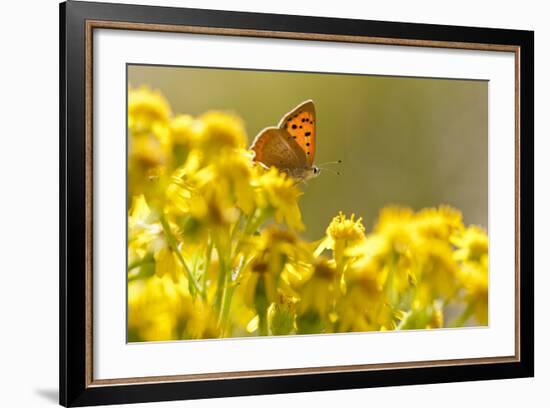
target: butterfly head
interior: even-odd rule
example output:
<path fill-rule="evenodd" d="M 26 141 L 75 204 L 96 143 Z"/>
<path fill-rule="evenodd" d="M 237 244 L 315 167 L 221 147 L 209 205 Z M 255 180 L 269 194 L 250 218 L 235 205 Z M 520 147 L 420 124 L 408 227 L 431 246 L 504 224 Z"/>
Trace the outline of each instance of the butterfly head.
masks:
<path fill-rule="evenodd" d="M 313 177 L 317 177 L 320 174 L 321 170 L 318 166 L 314 165 L 312 165 L 311 170 L 312 173 L 311 178 Z"/>
<path fill-rule="evenodd" d="M 284 169 L 283 171 L 293 178 L 299 182 L 307 181 L 318 176 L 320 172 L 320 170 L 317 166 L 313 165 L 312 166 L 302 167 L 291 169 Z"/>

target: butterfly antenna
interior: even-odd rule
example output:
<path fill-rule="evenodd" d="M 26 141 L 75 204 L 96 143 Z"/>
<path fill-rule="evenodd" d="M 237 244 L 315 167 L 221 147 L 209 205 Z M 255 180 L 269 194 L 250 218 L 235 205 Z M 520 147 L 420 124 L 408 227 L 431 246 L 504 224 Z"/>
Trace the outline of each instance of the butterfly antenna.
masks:
<path fill-rule="evenodd" d="M 324 171 L 329 171 L 339 176 L 342 174 L 340 172 L 323 166 L 329 165 L 342 164 L 342 160 L 335 160 L 337 161 L 332 161 L 319 164 L 318 167 L 318 168 L 323 170 Z"/>
<path fill-rule="evenodd" d="M 325 162 L 318 165 L 318 167 L 324 166 L 327 165 L 341 164 L 344 162 L 341 160 L 337 160 L 335 161 Z"/>
<path fill-rule="evenodd" d="M 320 169 L 324 171 L 328 171 L 333 173 L 339 176 L 342 174 L 338 171 L 336 171 L 332 169 L 324 167 L 319 167 L 318 165 L 319 169 Z"/>

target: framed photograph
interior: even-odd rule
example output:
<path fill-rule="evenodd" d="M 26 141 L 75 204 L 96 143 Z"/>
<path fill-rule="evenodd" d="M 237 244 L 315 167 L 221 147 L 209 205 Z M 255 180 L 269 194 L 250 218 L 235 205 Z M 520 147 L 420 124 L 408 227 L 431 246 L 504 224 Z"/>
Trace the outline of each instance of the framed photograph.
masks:
<path fill-rule="evenodd" d="M 60 6 L 60 217 L 60 404 L 78 406 L 522 377 L 534 376 L 533 264 L 534 178 L 534 32 L 525 31 L 67 1 Z"/>

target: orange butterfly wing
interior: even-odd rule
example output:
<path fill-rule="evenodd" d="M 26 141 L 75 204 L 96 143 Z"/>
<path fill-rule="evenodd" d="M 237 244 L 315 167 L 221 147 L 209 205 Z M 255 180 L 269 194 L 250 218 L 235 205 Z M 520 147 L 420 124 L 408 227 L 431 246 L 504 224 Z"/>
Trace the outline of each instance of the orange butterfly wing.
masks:
<path fill-rule="evenodd" d="M 267 167 L 274 166 L 282 170 L 290 170 L 303 168 L 307 160 L 305 152 L 302 149 L 294 140 L 290 134 L 283 129 L 274 127 L 270 127 L 263 130 L 255 139 L 251 147 L 255 154 L 254 161 L 261 162 Z"/>
<path fill-rule="evenodd" d="M 308 165 L 312 166 L 315 157 L 316 127 L 315 107 L 312 100 L 308 100 L 299 105 L 294 109 L 283 117 L 279 124 L 279 128 L 287 131 L 303 150 L 306 155 Z"/>

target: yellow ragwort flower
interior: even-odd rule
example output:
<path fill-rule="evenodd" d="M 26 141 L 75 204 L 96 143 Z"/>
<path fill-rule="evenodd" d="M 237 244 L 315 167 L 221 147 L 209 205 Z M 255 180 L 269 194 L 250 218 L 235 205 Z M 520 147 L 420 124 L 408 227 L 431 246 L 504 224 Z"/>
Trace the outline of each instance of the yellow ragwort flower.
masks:
<path fill-rule="evenodd" d="M 388 274 L 382 259 L 373 254 L 361 258 L 350 264 L 346 271 L 346 290 L 344 295 L 340 297 L 336 307 L 338 315 L 337 332 L 347 332 L 377 330 L 393 328 L 393 315 L 389 300 L 386 295 L 385 286 Z"/>
<path fill-rule="evenodd" d="M 168 124 L 170 116 L 170 107 L 167 101 L 159 91 L 154 91 L 145 85 L 137 89 L 129 88 L 128 95 L 128 186 L 129 196 L 145 193 L 152 204 L 157 204 L 159 193 L 164 187 L 163 183 L 158 182 L 171 164 L 172 152 L 171 134 Z"/>
<path fill-rule="evenodd" d="M 349 219 L 340 211 L 338 216 L 334 217 L 327 229 L 327 235 L 333 242 L 338 241 L 346 241 L 354 243 L 361 242 L 364 238 L 365 227 L 363 226 L 361 216 L 356 221 L 353 213 Z"/>
<path fill-rule="evenodd" d="M 244 122 L 236 115 L 219 111 L 210 111 L 196 117 L 186 114 L 173 115 L 168 101 L 159 91 L 144 86 L 128 89 L 128 200 L 133 201 L 128 213 L 128 338 L 132 341 L 151 341 L 258 335 L 276 335 L 439 328 L 448 325 L 465 326 L 476 320 L 483 325 L 488 323 L 488 235 L 480 226 L 464 227 L 461 211 L 445 205 L 416 212 L 409 208 L 390 206 L 382 209 L 373 230 L 367 233 L 362 218 L 340 212 L 329 223 L 322 238 L 312 242 L 302 241 L 297 232 L 304 229 L 299 203 L 302 192 L 296 180 L 275 167 L 266 168 L 253 160 L 253 152 L 247 150 L 247 136 Z"/>
<path fill-rule="evenodd" d="M 314 261 L 313 268 L 313 273 L 310 278 L 299 290 L 299 295 L 300 299 L 297 305 L 297 318 L 296 322 L 298 333 L 308 334 L 328 332 L 332 332 L 334 305 L 339 293 L 338 273 L 333 262 L 327 259 L 321 257 Z"/>
<path fill-rule="evenodd" d="M 469 226 L 463 233 L 454 235 L 451 239 L 451 241 L 457 248 L 454 254 L 454 258 L 458 261 L 480 261 L 483 256 L 487 256 L 488 252 L 488 238 L 487 234 L 483 228 L 473 225 L 475 226 Z"/>
<path fill-rule="evenodd" d="M 278 223 L 285 222 L 291 228 L 298 230 L 302 230 L 304 226 L 301 219 L 301 213 L 298 204 L 298 198 L 303 194 L 299 189 L 293 179 L 272 166 L 269 170 L 262 172 L 260 176 L 253 180 L 256 190 L 257 204 L 259 208 L 274 211 L 275 215 L 275 219 Z"/>
<path fill-rule="evenodd" d="M 212 183 L 209 187 L 219 189 L 219 195 L 231 198 L 233 203 L 246 214 L 251 214 L 255 206 L 255 193 L 251 181 L 253 175 L 249 157 L 241 150 L 228 154 L 221 155 L 209 166 L 212 166 L 212 171 L 213 179 L 208 182 Z"/>
<path fill-rule="evenodd" d="M 414 227 L 414 213 L 411 209 L 407 208 L 390 206 L 382 209 L 379 214 L 378 221 L 373 230 L 385 238 L 393 251 L 398 254 L 405 255 L 414 243 L 416 238 L 416 231 Z"/>
<path fill-rule="evenodd" d="M 338 215 L 333 218 L 326 231 L 326 235 L 317 248 L 314 254 L 319 255 L 326 249 L 331 249 L 333 252 L 333 257 L 335 261 L 339 275 L 342 275 L 346 265 L 347 254 L 355 248 L 361 245 L 365 239 L 365 229 L 360 216 L 356 221 L 353 213 L 349 219 L 340 211 Z"/>
<path fill-rule="evenodd" d="M 287 279 L 281 276 L 288 266 L 295 266 L 311 262 L 311 254 L 308 246 L 292 231 L 272 225 L 262 230 L 259 235 L 250 237 L 246 240 L 241 250 L 243 254 L 253 254 L 253 258 L 244 274 L 242 289 L 249 305 L 253 305 L 256 289 L 259 279 L 265 279 L 264 289 L 270 304 L 277 300 L 277 288 L 284 290 Z"/>
<path fill-rule="evenodd" d="M 155 264 L 155 272 L 157 276 L 162 277 L 166 275 L 170 276 L 174 282 L 178 282 L 184 273 L 182 264 L 172 249 L 167 246 L 164 246 L 154 254 Z"/>
<path fill-rule="evenodd" d="M 157 241 L 161 240 L 161 234 L 162 228 L 155 215 L 150 209 L 144 196 L 140 195 L 133 198 L 132 205 L 128 213 L 128 238 L 129 264 L 139 258 L 143 258 L 151 249 L 151 247 L 156 247 L 160 245 Z"/>
<path fill-rule="evenodd" d="M 130 341 L 162 341 L 188 339 L 213 338 L 219 336 L 215 315 L 208 305 L 204 304 L 200 298 L 192 299 L 186 289 L 185 285 L 178 284 L 168 277 L 161 277 L 154 276 L 144 280 L 136 280 L 128 283 L 128 328 Z"/>
<path fill-rule="evenodd" d="M 430 239 L 418 244 L 415 250 L 415 259 L 416 264 L 415 275 L 415 282 L 416 288 L 415 301 L 417 306 L 421 307 L 428 304 L 437 299 L 448 301 L 454 298 L 459 288 L 457 279 L 458 271 L 458 264 L 454 261 L 451 245 L 446 241 L 442 240 Z"/>
<path fill-rule="evenodd" d="M 198 119 L 197 130 L 198 140 L 200 147 L 204 152 L 207 159 L 211 157 L 214 158 L 217 153 L 226 149 L 245 149 L 247 142 L 247 137 L 244 124 L 238 116 L 229 113 L 216 111 L 211 111 L 201 115 Z"/>
<path fill-rule="evenodd" d="M 140 133 L 150 131 L 154 125 L 166 123 L 170 117 L 171 111 L 170 106 L 166 98 L 157 90 L 152 90 L 147 86 L 142 86 L 136 89 L 130 87 L 128 93 L 128 126 L 131 131 Z"/>
<path fill-rule="evenodd" d="M 154 131 L 149 133 L 142 133 L 130 134 L 128 149 L 129 159 L 129 166 L 134 167 L 134 161 L 148 170 L 152 167 L 169 165 L 171 150 L 170 136 L 167 128 L 160 126 L 154 128 Z M 146 173 L 142 180 L 146 182 L 151 179 L 150 174 Z"/>
<path fill-rule="evenodd" d="M 416 226 L 420 234 L 428 238 L 436 238 L 444 240 L 448 240 L 451 235 L 463 229 L 462 216 L 461 212 L 449 206 L 443 205 L 437 208 L 430 208 L 424 209 L 418 212 L 415 217 Z"/>
<path fill-rule="evenodd" d="M 460 263 L 460 270 L 458 275 L 461 282 L 466 290 L 465 298 L 476 318 L 480 323 L 486 325 L 488 322 L 488 265 L 489 261 L 488 254 L 488 236 L 483 228 L 476 226 L 470 226 L 464 232 L 453 237 L 452 241 L 458 247 L 454 253 L 454 258 Z"/>
<path fill-rule="evenodd" d="M 270 333 L 273 335 L 288 335 L 296 330 L 296 303 L 297 299 L 293 297 L 280 294 L 279 299 L 277 302 L 272 303 L 268 310 L 268 318 Z"/>
<path fill-rule="evenodd" d="M 486 257 L 480 262 L 466 262 L 461 265 L 459 276 L 466 290 L 465 299 L 471 308 L 476 318 L 481 325 L 488 325 L 488 261 Z"/>
<path fill-rule="evenodd" d="M 178 115 L 173 118 L 170 122 L 169 126 L 172 136 L 173 143 L 179 145 L 184 145 L 191 146 L 198 136 L 199 128 L 200 126 L 194 118 L 190 115 L 184 114 L 186 115 Z"/>
<path fill-rule="evenodd" d="M 336 283 L 337 277 L 336 269 L 333 261 L 323 257 L 319 257 L 312 262 L 313 272 L 309 280 L 301 291 L 302 291 L 302 296 L 299 305 L 299 310 L 302 312 L 312 308 L 322 314 L 326 314 L 327 310 L 327 306 L 331 303 L 331 299 L 326 296 L 321 295 L 321 293 L 326 291 L 324 289 L 335 290 L 338 288 L 330 286 Z M 318 292 L 307 286 L 312 286 L 314 287 L 321 286 L 325 288 Z M 306 295 L 304 294 L 309 290 L 310 294 Z"/>

